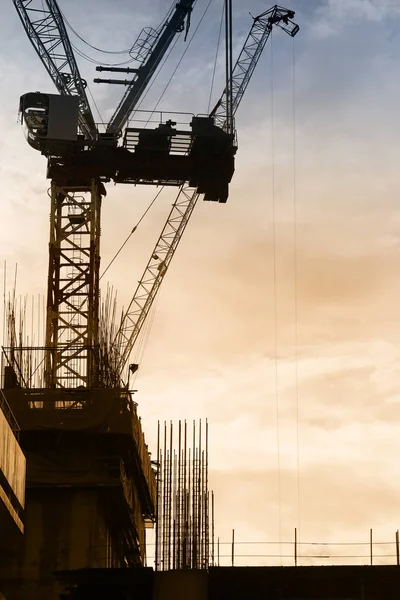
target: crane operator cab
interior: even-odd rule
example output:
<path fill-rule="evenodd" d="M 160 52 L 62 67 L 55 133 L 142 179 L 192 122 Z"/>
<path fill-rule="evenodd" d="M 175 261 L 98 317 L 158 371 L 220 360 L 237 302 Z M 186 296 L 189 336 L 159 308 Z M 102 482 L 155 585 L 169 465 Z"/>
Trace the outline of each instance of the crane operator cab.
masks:
<path fill-rule="evenodd" d="M 79 98 L 75 96 L 64 96 L 53 94 L 45 94 L 38 92 L 24 94 L 20 99 L 19 111 L 26 140 L 31 146 L 45 155 L 59 155 L 69 153 L 75 148 L 78 135 Z"/>

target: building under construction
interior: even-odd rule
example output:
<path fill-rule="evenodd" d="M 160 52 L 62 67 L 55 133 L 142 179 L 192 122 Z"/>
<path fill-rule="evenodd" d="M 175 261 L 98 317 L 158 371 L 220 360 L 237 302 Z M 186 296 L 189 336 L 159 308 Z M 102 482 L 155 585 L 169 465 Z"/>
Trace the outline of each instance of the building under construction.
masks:
<path fill-rule="evenodd" d="M 20 117 L 28 143 L 46 157 L 50 191 L 50 236 L 44 341 L 35 345 L 24 334 L 24 313 L 17 314 L 15 298 L 8 303 L 0 401 L 0 526 L 0 591 L 9 600 L 50 600 L 73 598 L 209 599 L 226 598 L 318 598 L 388 600 L 399 596 L 400 571 L 396 568 L 296 569 L 233 569 L 216 567 L 214 540 L 214 498 L 208 487 L 208 423 L 159 425 L 157 452 L 150 454 L 129 383 L 139 366 L 131 361 L 132 350 L 199 198 L 220 203 L 227 202 L 237 148 L 234 117 L 271 32 L 277 27 L 293 38 L 299 30 L 293 11 L 276 5 L 255 17 L 236 61 L 232 54 L 232 0 L 225 0 L 225 86 L 217 102 L 208 115 L 151 113 L 145 126 L 132 126 L 135 111 L 177 35 L 188 36 L 196 0 L 182 0 L 174 4 L 158 28 L 144 27 L 130 51 L 134 67 L 98 67 L 99 71 L 124 72 L 129 80 L 95 80 L 127 88 L 109 122 L 101 127 L 96 124 L 69 38 L 64 17 L 56 0 L 12 0 L 27 35 L 59 93 L 28 92 L 20 98 Z M 139 185 L 175 186 L 179 192 L 129 305 L 118 320 L 112 298 L 100 294 L 100 252 L 101 208 L 109 182 Z M 154 567 L 147 566 L 146 531 L 155 527 Z"/>
<path fill-rule="evenodd" d="M 0 555 L 4 560 L 9 555 L 10 545 L 21 543 L 24 530 L 25 486 L 26 470 L 26 460 L 19 444 L 19 426 L 3 393 L 0 393 Z"/>

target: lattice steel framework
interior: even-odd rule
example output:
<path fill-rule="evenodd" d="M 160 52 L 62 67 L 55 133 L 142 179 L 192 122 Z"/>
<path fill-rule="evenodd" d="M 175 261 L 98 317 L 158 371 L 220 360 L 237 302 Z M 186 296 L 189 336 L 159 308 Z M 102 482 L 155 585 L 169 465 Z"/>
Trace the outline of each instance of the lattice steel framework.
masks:
<path fill-rule="evenodd" d="M 200 196 L 196 189 L 183 185 L 180 190 L 176 200 L 173 205 L 167 220 L 156 244 L 150 259 L 137 286 L 133 297 L 123 317 L 121 325 L 110 350 L 110 359 L 114 367 L 115 381 L 111 383 L 118 383 L 133 347 L 149 312 L 156 295 L 193 211 Z"/>
<path fill-rule="evenodd" d="M 86 84 L 85 80 L 81 77 L 67 33 L 60 10 L 55 0 L 12 0 L 25 30 L 33 46 L 59 92 L 63 95 L 73 95 L 79 97 L 79 125 L 85 136 L 91 139 L 96 139 L 96 127 L 85 90 Z"/>
<path fill-rule="evenodd" d="M 58 185 L 53 181 L 51 187 L 51 205 L 47 310 L 45 375 L 46 387 L 55 387 L 68 388 L 82 386 L 95 388 L 98 384 L 98 326 L 99 304 L 100 224 L 101 201 L 105 191 L 103 184 L 96 180 L 92 180 L 90 186 L 67 187 Z"/>
<path fill-rule="evenodd" d="M 211 113 L 215 118 L 216 124 L 220 126 L 227 131 L 233 130 L 233 123 L 229 121 L 234 119 L 235 114 L 256 67 L 260 57 L 274 26 L 277 25 L 292 37 L 296 35 L 300 26 L 288 20 L 294 16 L 294 12 L 276 5 L 255 18 L 252 26 L 232 71 L 228 87 L 224 91 L 220 99 Z"/>
<path fill-rule="evenodd" d="M 190 15 L 196 0 L 181 0 L 174 4 L 161 26 L 151 34 L 146 36 L 146 30 L 149 34 L 151 29 L 145 28 L 139 36 L 131 51 L 132 55 L 136 57 L 138 69 L 113 115 L 107 127 L 107 132 L 116 134 L 123 128 L 142 95 L 155 71 L 169 47 L 176 34 L 183 31 L 185 19 L 187 19 L 187 31 L 190 24 Z M 94 82 L 102 82 L 98 79 Z"/>

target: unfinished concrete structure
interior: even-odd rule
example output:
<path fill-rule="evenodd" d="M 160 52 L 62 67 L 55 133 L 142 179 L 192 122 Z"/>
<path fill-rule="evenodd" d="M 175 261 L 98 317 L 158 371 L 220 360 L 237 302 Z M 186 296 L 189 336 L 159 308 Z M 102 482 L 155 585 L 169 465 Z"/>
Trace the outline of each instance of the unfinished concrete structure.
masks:
<path fill-rule="evenodd" d="M 54 572 L 66 569 L 132 567 L 143 565 L 145 553 L 145 528 L 153 525 L 155 514 L 156 488 L 154 474 L 135 405 L 129 394 L 114 390 L 39 390 L 15 388 L 3 391 L 20 424 L 20 440 L 27 457 L 25 537 L 8 541 L 8 552 L 3 555 L 0 567 L 0 580 L 7 600 L 27 598 L 34 600 L 58 599 L 62 588 L 57 582 Z"/>
<path fill-rule="evenodd" d="M 16 419 L 10 407 L 7 402 L 3 392 L 0 389 L 0 530 L 3 534 L 0 537 L 0 550 L 4 546 L 4 531 L 17 531 L 22 535 L 24 531 L 23 516 L 23 511 L 25 503 L 25 492 L 26 460 L 18 441 L 19 435 L 19 427 Z"/>
<path fill-rule="evenodd" d="M 0 390 L 0 564 L 12 556 L 11 552 L 14 545 L 21 543 L 24 530 L 25 484 L 26 468 L 26 460 L 18 441 L 19 433 L 19 427 L 10 407 L 4 395 Z M 0 577 L 0 600 L 2 597 L 2 582 Z"/>

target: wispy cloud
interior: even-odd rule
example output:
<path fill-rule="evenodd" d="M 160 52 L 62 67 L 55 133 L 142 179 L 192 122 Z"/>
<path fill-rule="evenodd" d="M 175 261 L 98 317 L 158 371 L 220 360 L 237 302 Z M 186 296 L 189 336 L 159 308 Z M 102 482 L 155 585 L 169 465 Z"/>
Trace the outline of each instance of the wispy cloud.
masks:
<path fill-rule="evenodd" d="M 321 3 L 320 7 L 316 11 L 316 18 L 313 23 L 312 27 L 317 35 L 324 37 L 334 35 L 343 31 L 346 27 L 350 27 L 367 22 L 377 23 L 389 19 L 396 18 L 400 13 L 400 3 L 393 0 L 328 0 Z"/>

